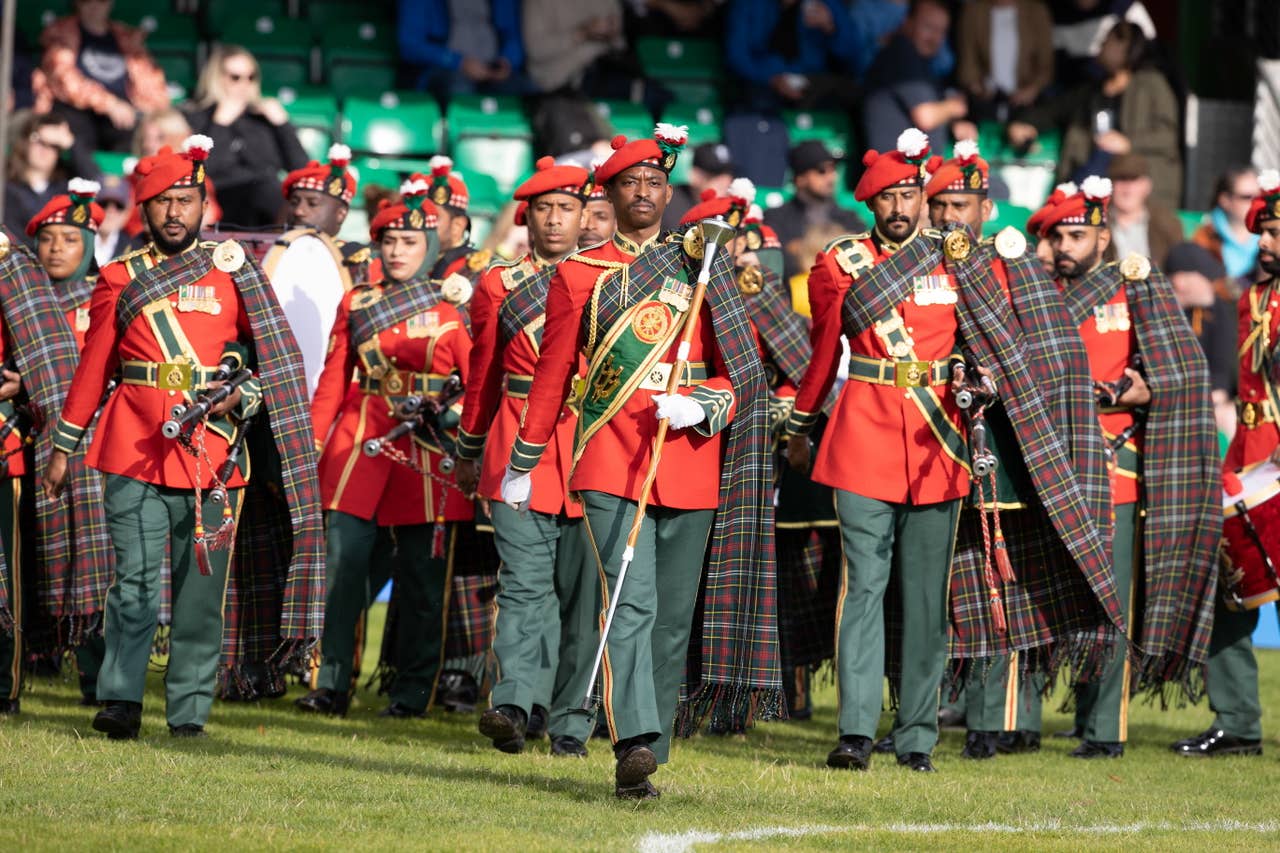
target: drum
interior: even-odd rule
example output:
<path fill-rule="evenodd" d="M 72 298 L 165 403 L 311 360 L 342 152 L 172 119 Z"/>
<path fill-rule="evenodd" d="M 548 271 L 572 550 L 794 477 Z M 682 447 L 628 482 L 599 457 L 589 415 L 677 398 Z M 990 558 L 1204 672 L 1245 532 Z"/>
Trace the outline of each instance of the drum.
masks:
<path fill-rule="evenodd" d="M 303 355 L 309 393 L 313 395 L 324 364 L 330 332 L 343 296 L 352 286 L 338 246 L 329 236 L 310 228 L 298 228 L 280 235 L 267 252 L 263 261 L 263 269 L 269 278 Z"/>
<path fill-rule="evenodd" d="M 1280 579 L 1277 575 L 1277 566 L 1280 561 L 1280 469 L 1266 460 L 1246 467 L 1238 473 L 1223 474 L 1224 544 L 1224 562 L 1223 569 L 1224 597 L 1228 607 L 1235 610 L 1255 609 L 1280 598 Z"/>

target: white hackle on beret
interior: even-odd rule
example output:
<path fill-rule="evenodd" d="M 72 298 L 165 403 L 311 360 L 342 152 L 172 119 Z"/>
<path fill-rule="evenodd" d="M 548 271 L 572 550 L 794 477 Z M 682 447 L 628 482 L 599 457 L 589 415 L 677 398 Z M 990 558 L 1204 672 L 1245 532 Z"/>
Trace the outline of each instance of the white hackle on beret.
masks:
<path fill-rule="evenodd" d="M 916 128 L 912 127 L 903 131 L 897 138 L 897 150 L 906 157 L 912 159 L 917 159 L 923 156 L 929 149 L 929 139 L 923 132 Z"/>
<path fill-rule="evenodd" d="M 1105 178 L 1095 175 L 1089 175 L 1082 183 L 1080 188 L 1086 198 L 1093 200 L 1101 200 L 1109 198 L 1112 194 L 1112 183 L 1110 179 Z"/>

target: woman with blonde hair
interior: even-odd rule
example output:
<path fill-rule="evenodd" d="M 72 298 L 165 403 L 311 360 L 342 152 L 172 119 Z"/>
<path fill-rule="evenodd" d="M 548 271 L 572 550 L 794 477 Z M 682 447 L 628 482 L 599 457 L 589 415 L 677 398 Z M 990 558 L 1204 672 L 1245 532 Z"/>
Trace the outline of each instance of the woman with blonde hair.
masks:
<path fill-rule="evenodd" d="M 185 114 L 175 107 L 169 106 L 148 113 L 141 119 L 135 130 L 132 142 L 132 154 L 139 159 L 155 155 L 163 145 L 168 145 L 174 150 L 178 150 L 185 139 L 193 133 Z"/>
<path fill-rule="evenodd" d="M 215 154 L 208 161 L 208 175 L 216 183 L 225 221 L 240 226 L 255 227 L 277 223 L 283 204 L 279 173 L 303 167 L 308 160 L 285 110 L 275 98 L 264 98 L 261 92 L 259 66 L 252 54 L 239 46 L 221 45 L 213 50 L 197 84 L 196 109 L 190 116 L 192 129 L 213 138 Z"/>

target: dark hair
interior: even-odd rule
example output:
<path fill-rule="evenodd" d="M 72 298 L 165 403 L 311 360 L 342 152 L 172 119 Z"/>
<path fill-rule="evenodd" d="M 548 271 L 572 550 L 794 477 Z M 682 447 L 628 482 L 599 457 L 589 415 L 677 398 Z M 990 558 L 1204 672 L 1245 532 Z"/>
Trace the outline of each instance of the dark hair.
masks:
<path fill-rule="evenodd" d="M 1114 25 L 1107 35 L 1106 39 L 1116 38 L 1122 41 L 1126 46 L 1123 68 L 1132 71 L 1141 66 L 1146 61 L 1148 43 L 1144 32 L 1137 24 L 1126 20 L 1121 20 Z"/>
<path fill-rule="evenodd" d="M 54 111 L 43 114 L 28 113 L 26 117 L 18 122 L 12 138 L 12 147 L 7 164 L 7 179 L 12 182 L 21 182 L 25 180 L 25 173 L 29 164 L 28 154 L 30 146 L 30 139 L 40 128 L 69 125 L 66 118 Z M 55 175 L 60 170 L 60 166 L 55 166 Z"/>
<path fill-rule="evenodd" d="M 952 9 L 946 0 L 909 0 L 907 18 L 914 17 L 921 6 L 930 5 L 940 8 L 950 14 Z"/>
<path fill-rule="evenodd" d="M 1254 169 L 1250 166 L 1245 164 L 1232 164 L 1221 173 L 1215 184 L 1213 194 L 1212 201 L 1215 205 L 1219 197 L 1224 194 L 1232 193 L 1234 189 L 1234 184 L 1243 176 L 1254 173 Z"/>

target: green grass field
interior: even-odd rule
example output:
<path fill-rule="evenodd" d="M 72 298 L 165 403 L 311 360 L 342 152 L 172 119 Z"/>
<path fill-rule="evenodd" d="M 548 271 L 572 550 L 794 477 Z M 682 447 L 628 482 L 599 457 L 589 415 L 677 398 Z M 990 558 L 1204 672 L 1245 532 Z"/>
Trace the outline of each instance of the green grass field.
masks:
<path fill-rule="evenodd" d="M 946 731 L 935 753 L 936 775 L 915 775 L 879 755 L 869 773 L 831 772 L 822 763 L 835 738 L 833 690 L 820 692 L 813 721 L 759 725 L 745 737 L 699 737 L 676 744 L 672 761 L 653 778 L 663 794 L 656 803 L 621 803 L 612 798 L 612 763 L 606 742 L 593 740 L 588 760 L 551 759 L 544 739 L 520 757 L 497 753 L 475 732 L 476 716 L 436 712 L 427 720 L 393 721 L 376 718 L 384 699 L 363 693 L 347 720 L 302 716 L 285 700 L 252 705 L 216 704 L 206 740 L 171 740 L 164 724 L 159 678 L 148 693 L 142 738 L 136 742 L 109 742 L 89 728 L 92 711 L 77 706 L 75 682 L 36 681 L 23 697 L 22 715 L 0 724 L 0 849 L 334 849 L 596 850 L 879 849 L 1280 849 L 1280 821 L 1273 813 L 1280 772 L 1280 745 L 1271 731 L 1264 757 L 1201 761 L 1173 756 L 1167 744 L 1206 727 L 1211 717 L 1205 706 L 1163 713 L 1144 704 L 1133 707 L 1128 754 L 1121 760 L 1084 762 L 1066 757 L 1072 743 L 1047 737 L 1042 753 L 975 763 L 959 758 L 964 733 Z M 1264 708 L 1280 706 L 1280 652 L 1261 652 Z M 1046 732 L 1064 728 L 1068 719 L 1047 713 Z"/>

